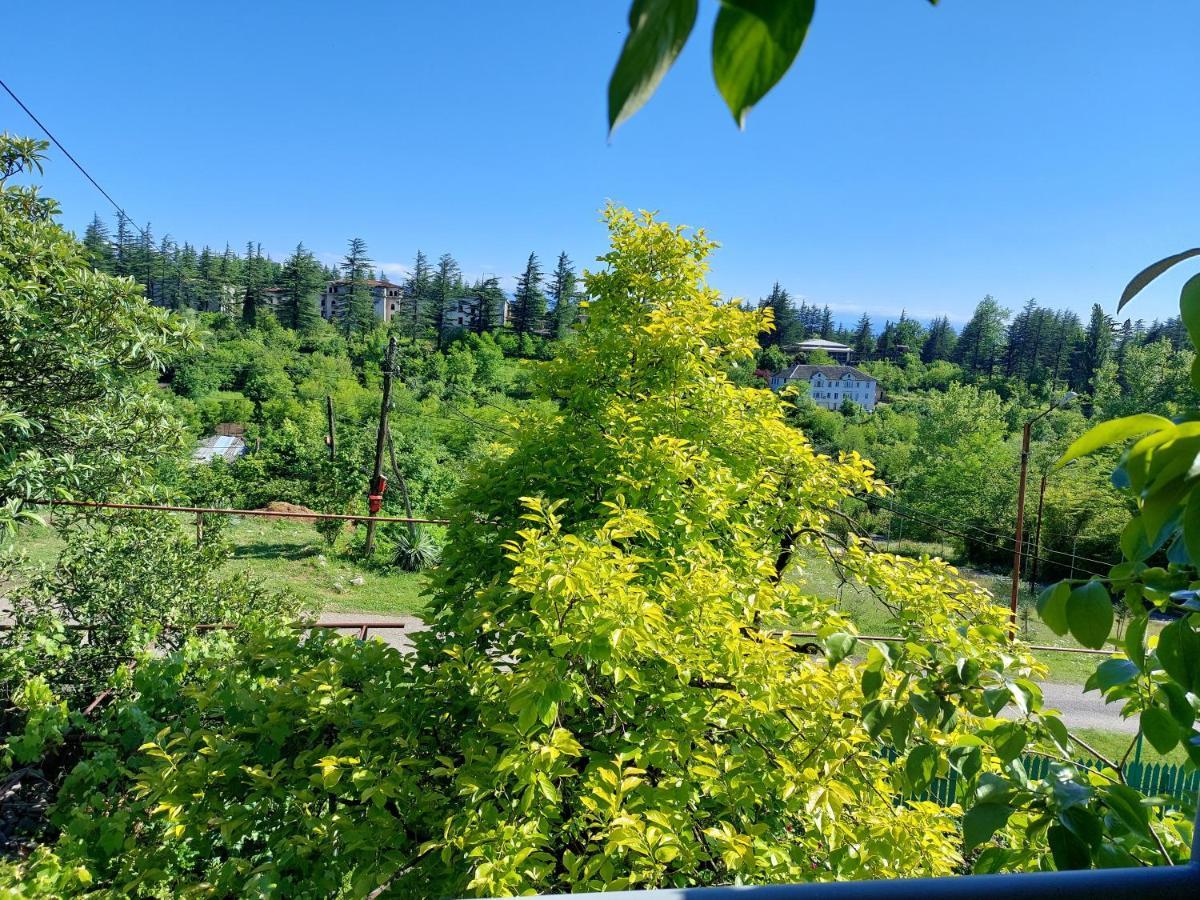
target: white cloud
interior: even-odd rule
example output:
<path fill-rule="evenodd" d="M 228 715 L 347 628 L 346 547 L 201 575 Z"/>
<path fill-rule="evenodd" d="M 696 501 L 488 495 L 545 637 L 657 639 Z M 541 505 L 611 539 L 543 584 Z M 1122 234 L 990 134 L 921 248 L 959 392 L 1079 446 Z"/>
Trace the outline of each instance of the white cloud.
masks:
<path fill-rule="evenodd" d="M 410 274 L 411 269 L 407 264 L 396 262 L 380 262 L 375 265 L 375 269 L 380 269 L 391 278 L 400 278 L 405 277 Z"/>

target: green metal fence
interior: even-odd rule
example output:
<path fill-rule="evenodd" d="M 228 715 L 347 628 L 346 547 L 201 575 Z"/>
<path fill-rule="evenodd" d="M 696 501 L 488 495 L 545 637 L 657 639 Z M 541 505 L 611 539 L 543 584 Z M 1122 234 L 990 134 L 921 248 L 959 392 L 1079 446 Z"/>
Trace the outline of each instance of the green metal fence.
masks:
<path fill-rule="evenodd" d="M 1187 797 L 1193 802 L 1200 790 L 1200 770 L 1186 771 L 1182 766 L 1159 763 L 1152 764 L 1133 762 L 1124 766 L 1125 779 L 1129 786 L 1147 795 L 1164 797 L 1176 804 L 1182 804 Z M 927 789 L 914 798 L 949 805 L 957 801 L 959 778 L 952 770 L 949 776 L 935 778 Z M 1042 779 L 1047 776 L 1053 761 L 1044 756 L 1026 755 L 1021 757 L 1022 764 L 1031 779 Z M 1082 768 L 1100 769 L 1105 767 L 1103 763 L 1093 759 L 1078 759 L 1075 763 Z M 890 760 L 896 759 L 896 752 L 890 748 L 886 748 L 883 755 Z"/>

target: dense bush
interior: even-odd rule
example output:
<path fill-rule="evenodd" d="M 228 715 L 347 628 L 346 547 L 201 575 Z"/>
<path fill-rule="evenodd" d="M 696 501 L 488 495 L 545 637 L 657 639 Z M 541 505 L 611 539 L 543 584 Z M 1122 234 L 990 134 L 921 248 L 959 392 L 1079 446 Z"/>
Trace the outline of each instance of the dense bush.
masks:
<path fill-rule="evenodd" d="M 124 513 L 117 516 L 78 520 L 66 528 L 67 543 L 54 566 L 34 566 L 14 557 L 2 558 L 3 599 L 12 627 L 0 631 L 0 767 L 37 760 L 41 748 L 20 740 L 28 724 L 40 729 L 38 717 L 47 710 L 82 709 L 103 689 L 128 684 L 127 666 L 148 650 L 169 651 L 182 645 L 198 624 L 237 623 L 262 617 L 293 617 L 299 610 L 294 597 L 270 592 L 244 574 L 221 574 L 230 550 L 220 537 L 220 519 L 211 520 L 202 545 L 169 515 Z"/>

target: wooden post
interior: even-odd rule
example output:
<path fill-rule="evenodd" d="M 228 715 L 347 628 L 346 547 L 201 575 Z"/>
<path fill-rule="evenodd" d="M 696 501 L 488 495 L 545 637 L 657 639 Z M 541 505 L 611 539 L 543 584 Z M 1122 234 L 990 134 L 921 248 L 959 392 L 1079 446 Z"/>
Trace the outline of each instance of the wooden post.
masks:
<path fill-rule="evenodd" d="M 400 489 L 406 517 L 412 520 L 413 516 L 409 493 L 407 489 L 406 480 L 401 473 L 397 464 L 390 428 L 387 435 L 387 447 L 390 459 L 393 476 Z M 410 521 L 408 527 L 410 537 L 415 544 L 417 537 L 417 528 L 415 523 Z"/>
<path fill-rule="evenodd" d="M 198 548 L 202 545 L 204 530 L 204 514 L 199 511 L 196 515 L 196 545 Z"/>
<path fill-rule="evenodd" d="M 1047 484 L 1047 473 L 1043 473 L 1041 477 L 1034 538 L 1031 554 L 1031 568 L 1029 580 L 1029 588 L 1032 595 L 1037 593 L 1037 578 L 1040 549 L 1040 538 L 1044 505 L 1044 497 Z"/>
<path fill-rule="evenodd" d="M 379 494 L 383 475 L 383 457 L 388 430 L 388 421 L 396 345 L 396 340 L 393 335 L 389 340 L 383 367 L 383 391 L 377 437 L 373 475 L 370 484 L 370 494 Z M 369 507 L 365 552 L 368 557 L 373 553 L 375 526 L 374 518 L 378 511 Z"/>
<path fill-rule="evenodd" d="M 1018 603 L 1022 561 L 1024 513 L 1028 465 L 1030 450 L 1032 420 L 1024 424 L 1020 460 L 1020 468 L 1016 514 L 1016 522 L 1014 542 L 1014 555 L 1011 585 L 1010 608 L 1010 640 L 1016 640 Z"/>
<path fill-rule="evenodd" d="M 329 456 L 331 461 L 335 460 L 336 456 L 336 442 L 334 408 L 333 400 L 331 395 L 327 395 L 327 414 L 328 436 L 327 440 L 329 451 Z"/>

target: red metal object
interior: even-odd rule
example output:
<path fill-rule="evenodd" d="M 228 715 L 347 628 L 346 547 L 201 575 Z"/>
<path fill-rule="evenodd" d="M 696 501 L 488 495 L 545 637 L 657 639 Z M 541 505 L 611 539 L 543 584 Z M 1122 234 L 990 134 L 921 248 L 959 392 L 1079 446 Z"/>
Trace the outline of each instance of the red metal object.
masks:
<path fill-rule="evenodd" d="M 369 506 L 369 512 L 373 515 L 380 511 L 382 502 L 382 494 L 371 494 L 368 496 Z"/>

